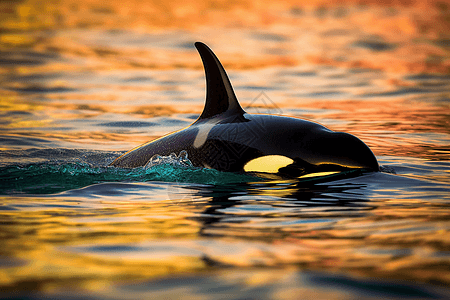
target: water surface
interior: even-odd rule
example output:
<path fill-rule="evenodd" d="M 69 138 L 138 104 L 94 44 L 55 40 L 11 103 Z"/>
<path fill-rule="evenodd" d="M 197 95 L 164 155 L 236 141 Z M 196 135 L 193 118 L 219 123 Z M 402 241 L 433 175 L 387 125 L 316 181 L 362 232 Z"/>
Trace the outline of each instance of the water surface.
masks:
<path fill-rule="evenodd" d="M 293 7 L 281 8 L 268 26 L 262 18 L 255 27 L 226 26 L 185 29 L 164 27 L 154 30 L 139 26 L 140 13 L 132 27 L 123 14 L 106 8 L 89 11 L 100 26 L 76 24 L 84 10 L 61 5 L 61 13 L 74 17 L 65 25 L 36 29 L 32 13 L 22 15 L 3 24 L 1 59 L 0 117 L 0 275 L 1 297 L 39 299 L 127 299 L 172 297 L 258 299 L 288 298 L 355 299 L 395 298 L 406 299 L 447 299 L 450 294 L 450 175 L 450 78 L 444 71 L 449 58 L 444 38 L 405 30 L 410 10 L 352 6 L 348 8 L 305 10 Z M 248 112 L 280 114 L 316 121 L 333 130 L 353 133 L 370 146 L 382 166 L 382 172 L 310 182 L 260 180 L 252 177 L 209 170 L 162 165 L 155 168 L 118 169 L 106 166 L 126 150 L 191 124 L 200 114 L 204 103 L 205 83 L 201 62 L 192 44 L 198 39 L 209 44 L 225 64 L 241 104 Z M 359 22 L 374 14 L 392 22 L 379 27 L 358 27 Z M 421 55 L 403 55 L 417 50 L 443 58 L 425 64 Z M 406 32 L 382 31 L 397 24 Z M 19 46 L 5 45 L 17 34 Z M 18 30 L 20 20 L 31 27 Z M 238 9 L 227 13 L 239 19 Z M 125 20 L 129 26 L 117 28 Z M 156 22 L 164 23 L 163 14 Z"/>

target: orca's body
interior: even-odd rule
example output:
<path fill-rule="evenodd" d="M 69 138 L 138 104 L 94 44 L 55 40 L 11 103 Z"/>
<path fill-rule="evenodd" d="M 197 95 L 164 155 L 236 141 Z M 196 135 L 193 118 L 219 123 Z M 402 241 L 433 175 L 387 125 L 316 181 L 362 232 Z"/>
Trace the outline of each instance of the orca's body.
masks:
<path fill-rule="evenodd" d="M 205 44 L 197 42 L 195 45 L 201 56 L 204 65 L 207 82 L 206 104 L 200 117 L 190 126 L 133 149 L 116 159 L 111 165 L 119 167 L 132 168 L 146 165 L 154 155 L 167 156 L 173 153 L 177 154 L 184 150 L 188 153 L 188 157 L 194 166 L 212 168 L 222 171 L 235 172 L 253 172 L 261 174 L 272 174 L 283 177 L 297 177 L 312 173 L 341 171 L 357 169 L 379 171 L 378 162 L 369 147 L 356 137 L 346 133 L 334 132 L 319 124 L 295 118 L 270 115 L 249 114 L 244 111 L 239 104 L 227 75 L 214 53 Z"/>

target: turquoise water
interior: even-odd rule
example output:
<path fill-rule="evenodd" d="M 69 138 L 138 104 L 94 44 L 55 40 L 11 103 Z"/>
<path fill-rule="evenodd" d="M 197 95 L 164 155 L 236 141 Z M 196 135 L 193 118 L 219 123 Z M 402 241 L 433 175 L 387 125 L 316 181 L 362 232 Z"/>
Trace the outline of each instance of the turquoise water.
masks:
<path fill-rule="evenodd" d="M 85 187 L 93 184 L 105 182 L 139 182 L 154 181 L 214 184 L 228 184 L 262 180 L 256 177 L 248 175 L 220 172 L 213 169 L 197 168 L 179 164 L 163 164 L 147 167 L 128 169 L 117 168 L 108 166 L 114 159 L 118 157 L 117 152 L 91 151 L 76 151 L 68 149 L 32 150 L 22 151 L 22 157 L 17 157 L 17 152 L 3 151 L 0 155 L 9 158 L 13 156 L 18 160 L 16 164 L 9 162 L 6 166 L 0 167 L 0 194 L 52 194 L 64 191 Z M 37 160 L 45 160 L 41 163 L 32 163 L 26 164 L 26 160 Z M 49 157 L 53 157 L 57 154 L 58 159 L 50 161 L 44 161 Z"/>

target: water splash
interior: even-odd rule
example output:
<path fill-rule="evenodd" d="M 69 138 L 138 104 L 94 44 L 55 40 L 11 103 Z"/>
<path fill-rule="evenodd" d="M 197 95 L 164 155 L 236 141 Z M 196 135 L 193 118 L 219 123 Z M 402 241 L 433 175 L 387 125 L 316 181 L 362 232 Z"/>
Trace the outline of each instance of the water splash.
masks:
<path fill-rule="evenodd" d="M 168 156 L 155 155 L 151 157 L 151 158 L 145 166 L 146 169 L 165 164 L 174 166 L 185 167 L 193 167 L 193 166 L 192 162 L 188 159 L 188 155 L 187 151 L 183 150 L 182 150 L 178 156 L 174 153 L 172 153 Z"/>
<path fill-rule="evenodd" d="M 98 166 L 83 162 L 49 163 L 35 163 L 27 165 L 11 165 L 0 168 L 0 194 L 53 194 L 73 189 L 80 188 L 99 183 L 108 182 L 140 182 L 153 181 L 176 182 L 222 185 L 257 181 L 262 180 L 249 175 L 221 172 L 211 169 L 193 167 L 185 155 L 180 152 L 180 156 L 156 157 L 148 166 L 130 169 Z"/>

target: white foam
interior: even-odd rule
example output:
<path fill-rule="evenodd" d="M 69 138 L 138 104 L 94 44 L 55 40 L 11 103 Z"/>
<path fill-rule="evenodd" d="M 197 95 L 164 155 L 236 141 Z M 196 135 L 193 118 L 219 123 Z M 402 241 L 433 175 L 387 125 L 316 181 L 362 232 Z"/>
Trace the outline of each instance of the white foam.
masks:
<path fill-rule="evenodd" d="M 193 166 L 191 161 L 188 159 L 188 155 L 187 151 L 183 150 L 179 153 L 178 157 L 175 153 L 172 153 L 168 156 L 162 156 L 157 154 L 151 157 L 151 158 L 147 163 L 144 168 L 150 168 L 158 165 L 169 164 L 173 166 L 177 166 L 186 167 Z"/>

